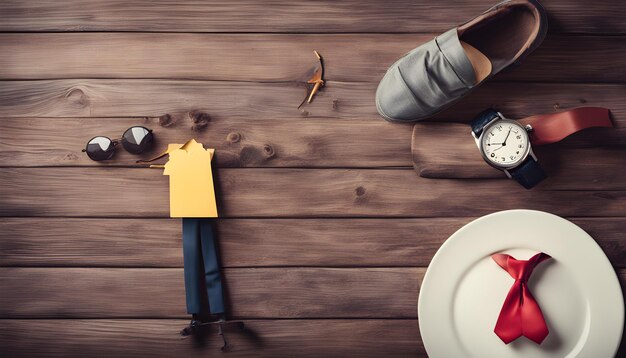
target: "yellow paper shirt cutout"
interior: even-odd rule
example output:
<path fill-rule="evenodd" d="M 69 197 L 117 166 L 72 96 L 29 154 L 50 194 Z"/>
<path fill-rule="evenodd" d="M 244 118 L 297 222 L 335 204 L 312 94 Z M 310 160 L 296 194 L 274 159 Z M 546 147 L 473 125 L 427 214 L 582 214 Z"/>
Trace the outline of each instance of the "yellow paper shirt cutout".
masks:
<path fill-rule="evenodd" d="M 204 149 L 203 145 L 192 139 L 184 144 L 172 144 L 168 145 L 169 159 L 165 165 L 163 175 L 170 175 L 170 217 L 218 217 L 212 173 L 211 163 L 214 153 L 214 149 Z"/>

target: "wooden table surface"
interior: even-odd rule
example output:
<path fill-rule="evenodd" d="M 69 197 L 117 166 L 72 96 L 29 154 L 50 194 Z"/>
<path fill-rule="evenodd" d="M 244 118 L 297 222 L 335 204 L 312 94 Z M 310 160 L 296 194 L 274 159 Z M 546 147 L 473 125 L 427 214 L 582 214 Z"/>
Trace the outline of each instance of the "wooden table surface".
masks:
<path fill-rule="evenodd" d="M 232 357 L 247 356 L 426 356 L 418 328 L 416 306 L 421 279 L 435 251 L 450 234 L 476 217 L 503 209 L 524 208 L 544 210 L 569 218 L 589 232 L 605 250 L 622 280 L 626 283 L 626 130 L 626 8 L 613 1 L 544 0 L 550 16 L 550 32 L 542 47 L 519 68 L 496 77 L 458 105 L 438 116 L 442 121 L 465 122 L 482 109 L 492 105 L 514 118 L 583 105 L 610 107 L 617 128 L 608 140 L 582 141 L 563 161 L 579 160 L 581 175 L 557 176 L 531 192 L 500 178 L 467 178 L 442 168 L 435 179 L 418 176 L 413 169 L 411 147 L 412 125 L 389 124 L 376 115 L 374 91 L 386 68 L 398 57 L 441 32 L 479 14 L 494 3 L 490 0 L 423 1 L 409 0 L 365 1 L 149 1 L 9 0 L 0 2 L 0 356 L 64 357 L 219 356 L 220 337 L 211 333 L 204 343 L 182 338 L 177 333 L 188 322 L 184 302 L 180 220 L 168 218 L 168 177 L 134 164 L 137 158 L 121 150 L 110 163 L 93 163 L 80 151 L 88 139 L 97 135 L 116 137 L 133 124 L 155 129 L 158 151 L 167 144 L 194 138 L 217 150 L 215 169 L 221 217 L 217 225 L 229 307 L 233 317 L 244 319 L 250 331 L 230 334 Z M 327 85 L 310 105 L 296 109 L 305 93 L 303 82 L 316 63 L 314 48 L 325 57 Z M 485 196 L 509 193 L 503 200 L 484 202 Z"/>

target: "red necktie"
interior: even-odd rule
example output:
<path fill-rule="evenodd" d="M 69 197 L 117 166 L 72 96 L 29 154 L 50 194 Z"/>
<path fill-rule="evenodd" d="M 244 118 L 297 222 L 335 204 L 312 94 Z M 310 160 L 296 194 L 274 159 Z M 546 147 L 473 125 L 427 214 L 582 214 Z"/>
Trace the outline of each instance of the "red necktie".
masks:
<path fill-rule="evenodd" d="M 538 253 L 526 261 L 522 260 L 518 260 L 509 255 L 503 254 L 495 254 L 491 256 L 494 261 L 511 275 L 515 280 L 507 295 L 498 318 L 494 331 L 503 342 L 507 344 L 522 336 L 524 336 L 539 344 L 545 339 L 549 332 L 540 308 L 538 304 L 532 295 L 527 285 L 528 280 L 534 268 L 541 262 L 552 257 L 544 253 Z"/>

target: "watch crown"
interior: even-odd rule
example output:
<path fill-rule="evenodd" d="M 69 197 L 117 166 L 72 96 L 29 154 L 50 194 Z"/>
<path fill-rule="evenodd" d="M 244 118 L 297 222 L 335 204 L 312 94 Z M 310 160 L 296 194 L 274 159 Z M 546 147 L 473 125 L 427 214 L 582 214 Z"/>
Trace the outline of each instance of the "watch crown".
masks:
<path fill-rule="evenodd" d="M 524 127 L 527 132 L 531 132 L 533 131 L 533 127 L 529 124 L 528 124 Z"/>

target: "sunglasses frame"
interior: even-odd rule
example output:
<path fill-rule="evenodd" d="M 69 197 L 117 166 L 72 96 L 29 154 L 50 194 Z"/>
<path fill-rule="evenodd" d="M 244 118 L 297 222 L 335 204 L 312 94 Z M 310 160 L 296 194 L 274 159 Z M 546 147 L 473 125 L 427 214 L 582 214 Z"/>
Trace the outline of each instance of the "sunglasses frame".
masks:
<path fill-rule="evenodd" d="M 126 129 L 123 133 L 121 138 L 112 139 L 106 136 L 100 135 L 95 136 L 88 140 L 86 144 L 84 149 L 82 149 L 82 152 L 87 154 L 90 159 L 94 161 L 102 161 L 111 159 L 115 154 L 115 147 L 117 147 L 122 141 L 126 132 L 133 128 L 142 128 L 146 130 L 154 136 L 153 130 L 143 126 L 133 126 Z M 94 159 L 88 154 L 87 148 L 92 140 L 99 137 L 108 139 L 113 147 L 113 153 L 110 158 L 99 160 Z M 129 152 L 129 153 L 138 155 L 142 153 L 135 153 Z"/>

